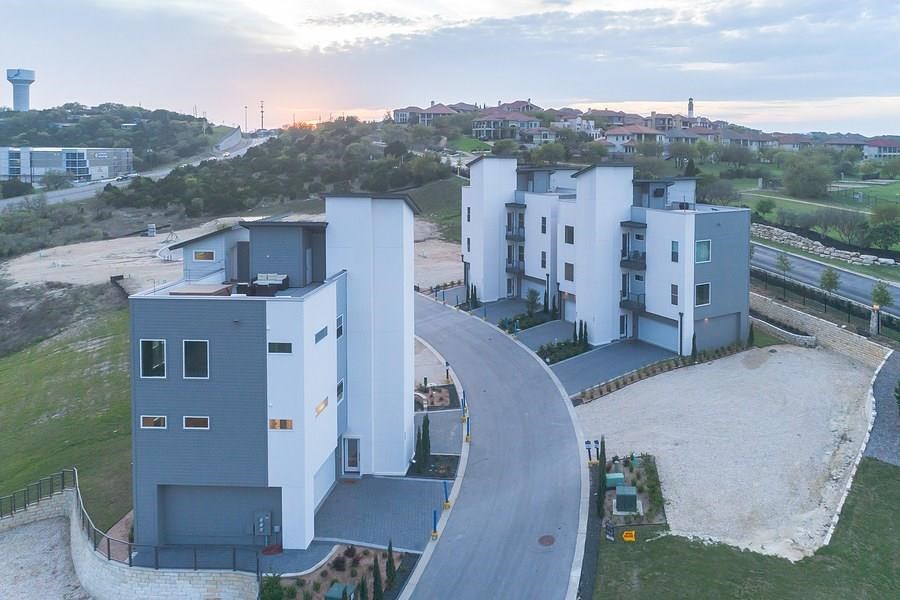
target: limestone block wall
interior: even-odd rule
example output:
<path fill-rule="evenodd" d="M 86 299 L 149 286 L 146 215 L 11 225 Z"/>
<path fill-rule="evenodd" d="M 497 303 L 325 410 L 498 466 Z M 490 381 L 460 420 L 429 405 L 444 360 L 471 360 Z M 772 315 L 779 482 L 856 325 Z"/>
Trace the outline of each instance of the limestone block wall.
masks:
<path fill-rule="evenodd" d="M 770 298 L 750 292 L 750 308 L 777 321 L 814 335 L 821 346 L 840 353 L 860 362 L 873 369 L 878 369 L 889 352 L 889 349 L 866 338 L 835 324 L 791 308 Z"/>
<path fill-rule="evenodd" d="M 68 516 L 69 512 L 70 495 L 74 492 L 67 490 L 63 493 L 54 495 L 49 498 L 42 499 L 40 503 L 31 505 L 27 509 L 19 511 L 10 516 L 0 519 L 0 532 L 32 523 L 43 519 Z"/>
<path fill-rule="evenodd" d="M 817 343 L 816 337 L 811 335 L 805 335 L 795 334 L 784 330 L 772 324 L 760 319 L 751 316 L 750 319 L 752 323 L 757 329 L 762 330 L 791 344 L 803 347 L 815 347 Z"/>

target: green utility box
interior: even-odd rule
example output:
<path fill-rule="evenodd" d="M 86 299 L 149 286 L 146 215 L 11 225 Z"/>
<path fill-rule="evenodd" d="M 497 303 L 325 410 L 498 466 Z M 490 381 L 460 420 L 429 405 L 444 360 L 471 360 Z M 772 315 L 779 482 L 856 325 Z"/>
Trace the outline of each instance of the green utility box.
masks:
<path fill-rule="evenodd" d="M 635 486 L 620 485 L 616 487 L 615 504 L 615 511 L 623 513 L 632 513 L 637 512 L 637 494 Z"/>
<path fill-rule="evenodd" d="M 612 472 L 606 474 L 606 490 L 614 489 L 625 484 L 625 478 L 623 473 Z"/>

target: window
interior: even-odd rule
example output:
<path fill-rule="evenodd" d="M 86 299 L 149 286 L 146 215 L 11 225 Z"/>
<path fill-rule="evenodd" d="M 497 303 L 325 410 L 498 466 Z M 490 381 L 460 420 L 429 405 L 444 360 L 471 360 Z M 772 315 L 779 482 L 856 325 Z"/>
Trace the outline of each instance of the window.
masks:
<path fill-rule="evenodd" d="M 328 398 L 326 397 L 325 399 L 318 404 L 315 408 L 315 415 L 318 416 L 325 410 L 328 404 Z"/>
<path fill-rule="evenodd" d="M 209 374 L 208 341 L 198 340 L 183 340 L 183 378 L 209 379 Z"/>
<path fill-rule="evenodd" d="M 268 342 L 268 353 L 285 353 L 289 354 L 292 353 L 292 344 L 284 342 Z"/>
<path fill-rule="evenodd" d="M 293 419 L 269 419 L 269 430 L 293 430 Z"/>
<path fill-rule="evenodd" d="M 564 277 L 566 281 L 574 281 L 574 263 L 564 263 Z"/>
<path fill-rule="evenodd" d="M 547 218 L 545 217 L 541 217 L 541 232 L 542 234 L 546 234 L 547 224 Z"/>
<path fill-rule="evenodd" d="M 679 241 L 671 241 L 671 262 L 679 262 Z"/>
<path fill-rule="evenodd" d="M 564 230 L 565 242 L 567 244 L 574 244 L 574 226 L 567 225 Z"/>
<path fill-rule="evenodd" d="M 142 415 L 140 422 L 140 429 L 166 429 L 167 425 L 165 416 L 146 415 Z"/>
<path fill-rule="evenodd" d="M 195 250 L 193 253 L 193 260 L 197 262 L 211 262 L 215 261 L 215 252 L 211 250 Z"/>
<path fill-rule="evenodd" d="M 695 306 L 705 306 L 710 304 L 710 283 L 705 283 L 696 285 Z"/>
<path fill-rule="evenodd" d="M 524 257 L 525 259 L 524 252 L 524 246 L 518 246 L 518 260 L 520 263 L 524 262 Z"/>
<path fill-rule="evenodd" d="M 625 337 L 627 334 L 627 319 L 626 315 L 620 315 L 619 320 L 619 333 L 620 337 Z"/>
<path fill-rule="evenodd" d="M 634 236 L 635 240 L 641 241 L 644 240 L 644 235 L 639 233 L 635 233 Z"/>
<path fill-rule="evenodd" d="M 466 221 L 469 222 L 471 221 L 471 207 L 466 207 Z"/>
<path fill-rule="evenodd" d="M 634 280 L 637 281 L 644 281 L 644 276 L 639 274 L 635 274 L 634 276 Z"/>
<path fill-rule="evenodd" d="M 210 427 L 210 420 L 208 416 L 183 416 L 183 429 L 199 429 L 208 430 Z"/>
<path fill-rule="evenodd" d="M 340 339 L 343 335 L 344 329 L 344 315 L 339 315 L 336 320 L 336 338 Z"/>
<path fill-rule="evenodd" d="M 518 228 L 523 229 L 525 225 L 524 222 L 524 213 L 518 213 Z"/>
<path fill-rule="evenodd" d="M 541 268 L 546 268 L 546 253 L 545 251 L 541 251 Z"/>
<path fill-rule="evenodd" d="M 656 198 L 660 198 L 665 196 L 665 192 L 666 192 L 665 188 L 657 188 L 653 190 L 653 196 Z"/>
<path fill-rule="evenodd" d="M 338 402 L 339 402 L 343 399 L 344 393 L 344 381 L 343 379 L 338 382 L 336 389 L 336 394 Z"/>
<path fill-rule="evenodd" d="M 512 293 L 512 280 L 511 278 L 507 278 L 506 283 L 507 281 L 507 295 L 511 295 Z"/>
<path fill-rule="evenodd" d="M 466 239 L 466 248 L 467 252 L 471 252 L 471 240 L 468 236 Z"/>
<path fill-rule="evenodd" d="M 678 304 L 678 285 L 672 283 L 671 288 L 671 304 L 677 306 Z"/>
<path fill-rule="evenodd" d="M 317 343 L 324 339 L 327 335 L 328 332 L 327 327 L 324 327 L 315 334 L 315 342 Z"/>
<path fill-rule="evenodd" d="M 701 263 L 710 262 L 711 258 L 711 240 L 700 240 L 695 242 L 695 263 Z"/>
<path fill-rule="evenodd" d="M 166 378 L 166 355 L 165 340 L 140 340 L 141 366 L 141 378 Z"/>

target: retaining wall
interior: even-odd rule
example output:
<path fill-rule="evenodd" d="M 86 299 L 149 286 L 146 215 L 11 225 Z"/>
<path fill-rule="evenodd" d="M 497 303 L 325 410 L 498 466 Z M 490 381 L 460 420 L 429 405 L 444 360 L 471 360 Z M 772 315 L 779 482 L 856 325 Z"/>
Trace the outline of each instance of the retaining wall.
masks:
<path fill-rule="evenodd" d="M 817 344 L 816 336 L 795 334 L 782 329 L 766 321 L 751 316 L 750 320 L 755 327 L 768 333 L 791 344 L 803 347 L 815 347 Z"/>
<path fill-rule="evenodd" d="M 57 517 L 68 517 L 71 500 L 67 497 L 71 490 L 66 490 L 64 493 L 56 494 L 48 498 L 42 499 L 40 503 L 29 506 L 27 509 L 17 511 L 13 515 L 0 519 L 0 532 L 29 524 L 40 520 Z"/>
<path fill-rule="evenodd" d="M 754 310 L 777 321 L 813 335 L 821 346 L 845 355 L 864 364 L 873 369 L 877 369 L 889 353 L 889 349 L 866 338 L 835 324 L 786 306 L 770 298 L 751 292 L 750 297 L 750 306 Z"/>

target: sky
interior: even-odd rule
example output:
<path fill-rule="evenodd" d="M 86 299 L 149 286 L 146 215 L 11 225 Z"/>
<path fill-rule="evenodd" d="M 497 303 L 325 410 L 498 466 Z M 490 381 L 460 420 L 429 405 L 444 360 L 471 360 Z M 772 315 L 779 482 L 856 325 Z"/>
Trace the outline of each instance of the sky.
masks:
<path fill-rule="evenodd" d="M 694 97 L 696 114 L 772 131 L 815 131 L 900 134 L 900 2 L 891 0 L 405 0 L 97 0 L 2 0 L 0 68 L 36 69 L 38 78 L 31 90 L 32 108 L 45 108 L 72 101 L 93 105 L 109 101 L 206 115 L 215 122 L 243 126 L 246 105 L 250 130 L 259 126 L 259 101 L 264 100 L 267 127 L 346 114 L 378 120 L 391 108 L 440 102 L 495 103 L 529 98 L 542 107 L 612 108 L 638 112 L 686 112 L 687 97 Z M 10 105 L 12 93 L 8 83 L 0 97 L 0 105 Z"/>

